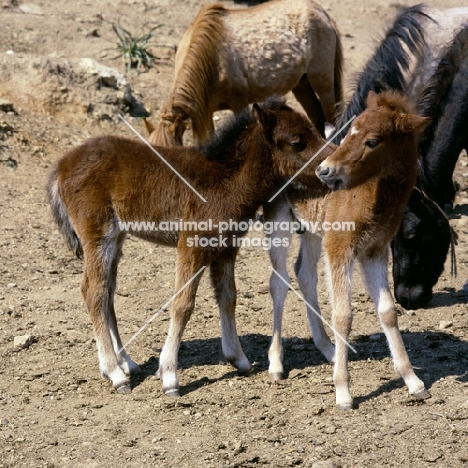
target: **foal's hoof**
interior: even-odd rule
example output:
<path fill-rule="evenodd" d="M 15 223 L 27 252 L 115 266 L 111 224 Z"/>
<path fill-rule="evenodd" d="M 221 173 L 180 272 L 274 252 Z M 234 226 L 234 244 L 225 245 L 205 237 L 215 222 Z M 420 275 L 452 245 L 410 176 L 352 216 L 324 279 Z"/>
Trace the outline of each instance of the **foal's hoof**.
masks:
<path fill-rule="evenodd" d="M 120 385 L 114 389 L 120 394 L 129 394 L 132 392 L 131 385 L 128 383 L 123 383 L 125 384 Z"/>
<path fill-rule="evenodd" d="M 346 403 L 348 404 L 343 404 L 337 405 L 337 408 L 340 410 L 346 411 L 351 410 L 353 406 L 352 403 Z"/>
<path fill-rule="evenodd" d="M 171 397 L 176 397 L 174 398 L 180 397 L 180 394 L 179 389 L 171 389 L 169 390 L 165 390 L 164 393 L 166 396 Z"/>
<path fill-rule="evenodd" d="M 411 395 L 414 397 L 414 398 L 422 400 L 422 399 L 426 399 L 432 396 L 431 395 L 424 387 L 422 389 L 418 391 Z"/>
<path fill-rule="evenodd" d="M 274 382 L 276 382 L 284 379 L 284 376 L 282 372 L 275 372 L 270 374 L 270 380 Z"/>

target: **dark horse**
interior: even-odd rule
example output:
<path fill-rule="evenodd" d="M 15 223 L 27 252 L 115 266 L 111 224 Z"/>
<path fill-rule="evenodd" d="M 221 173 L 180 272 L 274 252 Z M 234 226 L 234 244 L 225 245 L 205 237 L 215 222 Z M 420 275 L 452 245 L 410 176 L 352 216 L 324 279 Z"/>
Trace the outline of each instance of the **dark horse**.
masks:
<path fill-rule="evenodd" d="M 445 182 L 449 178 L 449 191 L 451 195 L 440 202 L 440 206 L 452 203 L 454 194 L 451 179 L 455 163 L 463 144 L 450 144 L 444 152 L 444 141 L 458 139 L 450 114 L 436 113 L 450 87 L 461 54 L 454 51 L 460 48 L 461 39 L 454 39 L 452 57 L 448 66 L 445 58 L 441 60 L 423 100 L 418 107 L 420 114 L 433 118 L 433 123 L 425 132 L 418 149 L 420 158 L 417 187 L 413 192 L 405 208 L 402 222 L 392 244 L 394 291 L 397 300 L 404 308 L 413 309 L 426 305 L 432 297 L 432 290 L 443 270 L 445 261 L 452 239 L 449 222 L 444 213 L 430 197 L 434 197 L 438 204 L 441 199 L 434 196 L 440 189 L 441 167 L 444 166 L 443 177 Z M 366 97 L 370 91 L 396 90 L 414 94 L 417 86 L 417 76 L 424 71 L 414 63 L 425 63 L 424 56 L 429 51 L 425 34 L 428 24 L 434 23 L 422 5 L 415 5 L 400 13 L 360 75 L 352 98 L 337 122 L 338 129 L 355 114 L 359 114 L 364 110 Z M 334 140 L 338 144 L 344 136 L 344 132 Z M 439 128 L 447 133 L 443 140 Z M 439 80 L 443 80 L 439 87 L 434 84 Z M 452 15 L 451 10 L 447 10 L 447 15 Z M 457 113 L 462 112 L 462 105 Z"/>
<path fill-rule="evenodd" d="M 444 218 L 442 210 L 452 207 L 455 196 L 455 189 L 452 178 L 456 163 L 461 151 L 468 148 L 468 52 L 468 25 L 458 32 L 452 43 L 447 46 L 436 70 L 427 83 L 418 104 L 418 113 L 423 116 L 430 117 L 433 122 L 424 130 L 419 143 L 420 165 L 419 169 L 418 186 L 437 204 L 435 208 L 425 201 L 421 201 L 420 196 L 412 196 L 404 211 L 402 223 L 393 241 L 394 260 L 393 271 L 395 282 L 395 294 L 403 306 L 415 308 L 431 299 L 432 295 L 430 288 L 431 284 L 442 272 L 451 232 Z"/>

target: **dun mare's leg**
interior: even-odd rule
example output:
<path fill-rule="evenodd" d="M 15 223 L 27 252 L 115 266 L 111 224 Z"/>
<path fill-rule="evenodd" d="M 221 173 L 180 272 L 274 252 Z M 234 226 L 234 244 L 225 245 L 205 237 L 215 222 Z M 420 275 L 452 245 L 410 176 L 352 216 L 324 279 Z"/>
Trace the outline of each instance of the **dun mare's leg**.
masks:
<path fill-rule="evenodd" d="M 398 327 L 397 318 L 397 314 L 393 298 L 391 294 L 388 282 L 387 257 L 387 251 L 383 250 L 379 255 L 373 258 L 365 257 L 360 259 L 368 291 L 370 295 L 375 303 L 378 315 L 383 329 L 389 344 L 390 349 L 394 362 L 395 369 L 402 377 L 409 390 L 409 393 L 417 398 L 426 398 L 430 395 L 425 388 L 423 383 L 415 374 L 409 359 Z"/>
<path fill-rule="evenodd" d="M 314 90 L 308 80 L 306 74 L 304 74 L 299 82 L 292 90 L 293 93 L 298 102 L 301 104 L 309 118 L 323 137 L 325 134 L 325 118 L 320 100 L 317 97 Z"/>
<path fill-rule="evenodd" d="M 235 318 L 236 296 L 236 288 L 234 274 L 234 267 L 238 249 L 231 248 L 224 251 L 216 260 L 211 263 L 211 277 L 217 303 L 219 308 L 220 318 L 222 345 L 223 353 L 228 362 L 238 369 L 240 373 L 246 375 L 251 371 L 252 367 L 245 355 L 243 351 L 237 334 Z"/>
<path fill-rule="evenodd" d="M 185 240 L 181 237 L 177 251 L 175 291 L 180 293 L 173 299 L 171 310 L 171 318 L 167 337 L 159 359 L 159 373 L 162 383 L 162 390 L 166 395 L 175 397 L 179 396 L 179 384 L 176 373 L 178 362 L 178 353 L 184 329 L 193 312 L 195 301 L 195 297 L 202 274 L 199 274 L 194 278 L 197 272 L 204 266 L 209 265 L 209 251 L 206 249 L 189 249 L 184 244 Z"/>
<path fill-rule="evenodd" d="M 352 273 L 354 260 L 348 248 L 347 250 L 328 248 L 326 247 L 326 254 L 329 270 L 331 292 L 333 313 L 332 314 L 332 323 L 334 328 L 335 340 L 335 360 L 333 378 L 336 391 L 336 405 L 343 409 L 348 409 L 352 407 L 352 399 L 349 387 L 348 350 L 347 344 L 352 324 L 351 296 L 352 278 Z"/>
<path fill-rule="evenodd" d="M 115 288 L 115 278 L 120 250 L 119 234 L 110 230 L 107 234 L 96 241 L 84 241 L 83 246 L 85 262 L 82 284 L 82 293 L 93 325 L 98 353 L 99 364 L 102 377 L 111 379 L 113 387 L 120 393 L 129 393 L 131 389 L 129 380 L 126 373 L 137 370 L 138 366 L 126 356 L 126 353 L 118 355 L 117 351 L 121 348 L 121 344 L 118 332 L 113 305 L 113 296 Z"/>
<path fill-rule="evenodd" d="M 329 362 L 333 362 L 335 349 L 330 339 L 325 331 L 317 298 L 317 290 L 318 276 L 317 265 L 320 258 L 321 248 L 321 238 L 317 235 L 306 232 L 301 235 L 301 241 L 299 254 L 295 264 L 295 270 L 300 288 L 306 302 L 312 306 L 313 310 L 307 304 L 307 314 L 310 330 L 314 340 L 315 345 Z"/>

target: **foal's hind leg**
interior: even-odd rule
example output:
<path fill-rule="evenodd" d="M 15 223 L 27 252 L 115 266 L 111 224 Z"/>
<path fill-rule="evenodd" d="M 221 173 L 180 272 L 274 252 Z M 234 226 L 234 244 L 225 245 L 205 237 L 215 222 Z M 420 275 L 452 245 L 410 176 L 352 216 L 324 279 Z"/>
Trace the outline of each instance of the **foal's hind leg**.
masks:
<path fill-rule="evenodd" d="M 307 314 L 310 330 L 314 340 L 315 345 L 329 362 L 333 362 L 335 349 L 330 339 L 325 331 L 317 298 L 317 290 L 318 276 L 317 265 L 320 257 L 321 249 L 321 238 L 317 235 L 306 232 L 301 235 L 301 241 L 299 254 L 295 264 L 295 270 L 300 289 L 306 302 Z"/>
<path fill-rule="evenodd" d="M 304 74 L 299 82 L 292 90 L 293 93 L 298 102 L 301 104 L 309 118 L 323 137 L 325 134 L 325 118 L 320 100 L 317 97 L 314 90 L 308 80 L 306 74 Z"/>
<path fill-rule="evenodd" d="M 409 393 L 420 399 L 426 398 L 430 395 L 425 388 L 423 382 L 415 375 L 404 345 L 398 326 L 395 306 L 388 282 L 387 263 L 387 253 L 384 249 L 379 255 L 373 258 L 368 257 L 364 257 L 360 259 L 368 291 L 370 295 L 375 303 L 377 311 L 382 327 L 387 338 L 394 363 L 395 368 L 402 377 L 409 390 Z"/>
<path fill-rule="evenodd" d="M 241 374 L 246 375 L 252 370 L 252 366 L 246 357 L 243 351 L 237 334 L 235 318 L 236 296 L 236 288 L 234 274 L 234 269 L 235 261 L 238 249 L 227 249 L 214 261 L 211 264 L 211 277 L 217 303 L 219 308 L 223 353 L 228 362 L 238 369 Z"/>
<path fill-rule="evenodd" d="M 85 260 L 82 287 L 82 293 L 93 325 L 98 353 L 100 370 L 102 376 L 111 380 L 114 388 L 120 393 L 127 393 L 131 391 L 130 382 L 119 364 L 122 362 L 122 356 L 118 358 L 115 349 L 118 338 L 119 343 L 117 326 L 113 309 L 113 292 L 115 280 L 116 265 L 119 252 L 117 240 L 117 236 L 110 234 L 96 241 L 83 242 L 84 256 Z"/>
<path fill-rule="evenodd" d="M 123 232 L 117 240 L 117 252 L 111 265 L 109 280 L 109 308 L 110 330 L 114 350 L 116 354 L 119 367 L 123 370 L 127 376 L 140 372 L 140 366 L 133 361 L 128 355 L 123 347 L 118 329 L 114 305 L 114 300 L 116 285 L 116 281 L 118 265 L 121 255 L 122 245 L 125 239 L 125 235 Z"/>
<path fill-rule="evenodd" d="M 184 246 L 185 241 L 181 236 L 177 253 L 176 268 L 176 277 L 175 286 L 176 294 L 171 307 L 171 318 L 167 337 L 159 359 L 159 373 L 162 383 L 162 390 L 166 395 L 175 397 L 179 396 L 179 384 L 176 373 L 178 362 L 178 353 L 184 329 L 194 309 L 196 292 L 202 275 L 198 274 L 201 268 L 209 263 L 209 252 L 205 249 L 190 249 Z"/>

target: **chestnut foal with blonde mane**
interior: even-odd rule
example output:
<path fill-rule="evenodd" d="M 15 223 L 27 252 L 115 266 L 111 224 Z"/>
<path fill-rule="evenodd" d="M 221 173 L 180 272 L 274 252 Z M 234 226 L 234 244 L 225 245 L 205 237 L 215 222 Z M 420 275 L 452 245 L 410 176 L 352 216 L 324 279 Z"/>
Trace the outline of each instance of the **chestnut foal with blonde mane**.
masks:
<path fill-rule="evenodd" d="M 84 257 L 84 270 L 81 290 L 94 328 L 101 375 L 111 380 L 114 387 L 120 393 L 131 392 L 129 375 L 140 370 L 122 347 L 114 308 L 117 268 L 127 232 L 155 243 L 177 248 L 175 291 L 182 291 L 176 295 L 171 307 L 171 318 L 167 339 L 160 356 L 159 369 L 163 391 L 172 397 L 179 394 L 177 375 L 177 356 L 183 332 L 193 310 L 202 267 L 210 266 L 211 277 L 220 313 L 223 354 L 243 374 L 249 374 L 251 366 L 242 349 L 236 331 L 235 317 L 236 289 L 234 279 L 234 265 L 238 249 L 232 242 L 233 236 L 241 237 L 246 232 L 229 232 L 220 240 L 218 232 L 205 232 L 201 227 L 192 231 L 122 230 L 122 222 L 150 221 L 156 224 L 169 221 L 206 222 L 211 219 L 215 227 L 222 221 L 239 221 L 252 219 L 258 208 L 279 184 L 290 178 L 302 168 L 322 145 L 323 141 L 308 119 L 285 105 L 283 100 L 271 99 L 232 118 L 206 146 L 157 148 L 178 173 L 206 198 L 205 203 L 147 146 L 141 142 L 114 136 L 105 136 L 91 139 L 62 157 L 49 179 L 47 190 L 55 221 L 75 254 Z M 314 172 L 316 165 L 310 164 L 297 178 L 297 183 L 312 186 L 322 186 Z M 190 247 L 189 239 L 197 235 L 210 241 L 210 248 Z"/>
<path fill-rule="evenodd" d="M 417 116 L 414 109 L 402 95 L 387 92 L 378 95 L 370 91 L 367 101 L 367 109 L 355 119 L 348 134 L 339 147 L 318 165 L 316 173 L 325 185 L 322 191 L 292 188 L 272 204 L 264 204 L 265 221 L 291 221 L 295 218 L 304 222 L 354 222 L 354 230 L 328 231 L 320 233 L 305 232 L 301 237 L 300 251 L 295 267 L 300 288 L 307 302 L 317 313 L 307 306 L 309 325 L 317 347 L 329 361 L 334 361 L 334 381 L 336 389 L 336 404 L 344 409 L 353 407 L 349 386 L 348 355 L 348 342 L 352 321 L 351 297 L 352 273 L 356 261 L 361 265 L 367 289 L 375 304 L 382 327 L 387 338 L 396 369 L 404 379 L 410 394 L 418 398 L 429 397 L 422 381 L 415 375 L 403 343 L 397 322 L 397 313 L 388 282 L 388 256 L 389 244 L 400 223 L 403 209 L 415 184 L 417 173 L 417 138 L 429 119 Z M 288 279 L 286 267 L 287 247 L 274 247 L 269 251 L 274 270 L 270 282 L 274 306 L 274 321 L 272 342 L 269 353 L 270 362 L 269 373 L 273 380 L 283 379 L 281 332 L 282 312 L 288 287 L 277 274 Z M 323 239 L 332 303 L 332 321 L 335 334 L 335 348 L 324 330 L 317 298 L 317 266 L 321 249 L 321 235 Z M 287 233 L 277 231 L 271 236 L 284 238 Z"/>
<path fill-rule="evenodd" d="M 312 0 L 274 0 L 248 8 L 227 9 L 219 3 L 204 6 L 182 37 L 175 58 L 174 83 L 168 98 L 160 112 L 160 122 L 156 127 L 145 121 L 146 132 L 150 135 L 148 141 L 157 146 L 183 145 L 182 137 L 190 122 L 195 140 L 204 141 L 214 129 L 212 115 L 214 111 L 228 109 L 237 113 L 250 103 L 261 101 L 274 94 L 284 95 L 291 90 L 312 121 L 323 135 L 325 121 L 335 124 L 336 106 L 342 99 L 342 48 L 337 26 L 322 7 Z"/>

